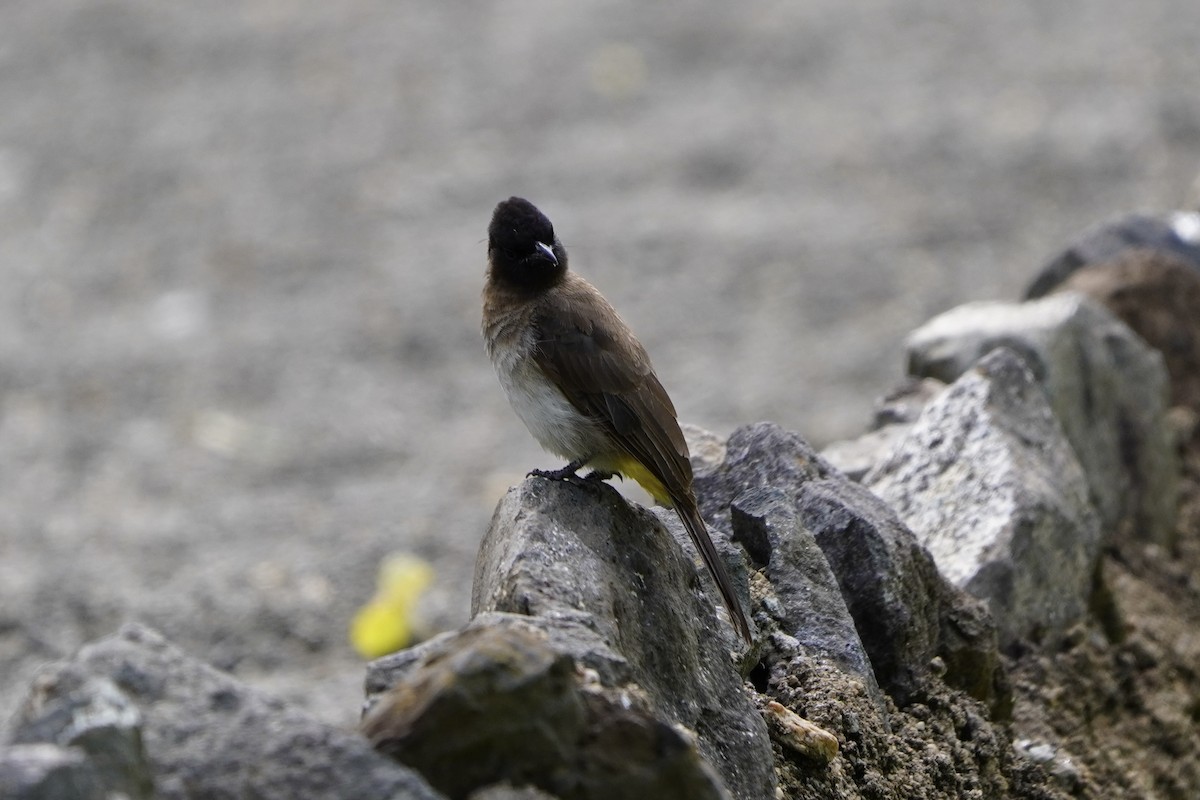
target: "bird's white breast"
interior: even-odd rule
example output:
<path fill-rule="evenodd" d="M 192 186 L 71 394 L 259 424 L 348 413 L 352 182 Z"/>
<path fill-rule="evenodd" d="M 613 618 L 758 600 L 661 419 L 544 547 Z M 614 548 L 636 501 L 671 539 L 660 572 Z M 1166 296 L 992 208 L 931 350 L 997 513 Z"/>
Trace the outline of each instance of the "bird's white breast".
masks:
<path fill-rule="evenodd" d="M 533 347 L 531 336 L 523 336 L 517 346 L 490 347 L 490 355 L 501 385 L 513 409 L 542 447 L 571 461 L 596 455 L 598 451 L 595 444 L 599 432 L 593 423 L 582 415 L 553 384 L 530 355 Z"/>

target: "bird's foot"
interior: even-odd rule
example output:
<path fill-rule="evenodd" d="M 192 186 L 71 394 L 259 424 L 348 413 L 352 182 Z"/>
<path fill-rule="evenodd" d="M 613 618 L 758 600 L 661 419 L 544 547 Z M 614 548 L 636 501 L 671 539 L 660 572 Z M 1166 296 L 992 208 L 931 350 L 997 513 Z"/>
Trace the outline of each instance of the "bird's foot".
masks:
<path fill-rule="evenodd" d="M 585 480 L 600 483 L 598 482 L 603 482 L 615 476 L 615 473 L 601 470 L 591 470 L 584 478 Z"/>
<path fill-rule="evenodd" d="M 565 466 L 557 470 L 545 470 L 535 469 L 527 473 L 527 477 L 539 477 L 551 480 L 564 480 L 579 479 L 577 473 L 584 463 L 581 459 L 580 461 L 572 461 Z"/>

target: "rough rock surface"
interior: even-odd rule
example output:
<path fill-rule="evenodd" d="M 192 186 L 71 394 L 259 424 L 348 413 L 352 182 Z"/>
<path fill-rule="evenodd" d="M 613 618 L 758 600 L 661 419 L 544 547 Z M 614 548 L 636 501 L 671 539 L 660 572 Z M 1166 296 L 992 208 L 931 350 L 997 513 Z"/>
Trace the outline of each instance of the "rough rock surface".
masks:
<path fill-rule="evenodd" d="M 946 678 L 953 685 L 968 687 L 984 702 L 1004 701 L 995 648 L 994 629 L 986 613 L 939 574 L 929 555 L 891 509 L 826 463 L 802 437 L 767 422 L 739 428 L 728 438 L 723 462 L 702 464 L 695 477 L 700 505 L 711 526 L 722 527 L 727 512 L 745 492 L 766 487 L 776 489 L 791 501 L 804 526 L 813 533 L 835 575 L 880 685 L 902 704 L 928 674 L 931 660 L 941 653 L 952 671 Z"/>
<path fill-rule="evenodd" d="M 1165 418 L 1169 386 L 1162 356 L 1096 302 L 1076 293 L 1054 295 L 1027 303 L 969 303 L 938 316 L 913 333 L 907 341 L 909 374 L 953 381 L 979 359 L 998 346 L 1007 346 L 1022 356 L 1049 396 L 1050 404 L 1082 466 L 1106 535 L 1120 533 L 1160 544 L 1170 541 L 1177 505 L 1177 457 Z"/>
<path fill-rule="evenodd" d="M 461 798 L 494 784 L 533 785 L 565 800 L 654 797 L 666 800 L 720 800 L 730 797 L 716 771 L 698 754 L 693 737 L 654 713 L 648 698 L 635 683 L 605 685 L 598 673 L 583 664 L 603 643 L 593 631 L 558 624 L 556 619 L 494 613 L 477 616 L 466 628 L 431 640 L 402 659 L 382 659 L 371 666 L 368 676 L 369 708 L 361 728 L 377 749 L 413 767 L 451 798 Z"/>
<path fill-rule="evenodd" d="M 838 582 L 812 532 L 803 525 L 793 499 L 779 488 L 761 488 L 744 491 L 731 505 L 733 539 L 744 546 L 770 586 L 771 596 L 763 604 L 765 613 L 772 618 L 773 625 L 793 639 L 796 652 L 819 664 L 829 663 L 861 681 L 869 694 L 884 708 L 872 665 L 862 644 Z"/>
<path fill-rule="evenodd" d="M 891 508 L 858 484 L 835 478 L 806 483 L 798 499 L 798 511 L 833 567 L 871 657 L 877 677 L 902 706 L 921 690 L 936 659 L 940 659 L 944 681 L 995 707 L 1000 715 L 1009 702 L 998 657 L 995 624 L 984 606 L 951 584 L 939 572 L 931 555 Z"/>
<path fill-rule="evenodd" d="M 1101 545 L 1099 522 L 1089 500 L 1086 479 L 1040 386 L 1017 353 L 1001 347 L 979 361 L 927 407 L 907 437 L 865 480 L 865 485 L 893 506 L 932 554 L 941 572 L 957 585 L 988 602 L 1004 643 L 1059 635 L 1084 616 Z"/>
<path fill-rule="evenodd" d="M 838 478 L 805 484 L 797 501 L 801 517 L 816 537 L 838 578 L 871 656 L 876 675 L 902 705 L 919 686 L 938 647 L 938 608 L 941 578 L 929 556 L 914 537 L 884 505 L 860 487 Z"/>
<path fill-rule="evenodd" d="M 74 746 L 86 752 L 106 788 L 134 798 L 148 796 L 159 798 L 242 797 L 318 800 L 340 798 L 436 800 L 439 795 L 413 772 L 373 751 L 366 739 L 316 721 L 302 711 L 265 696 L 184 653 L 147 628 L 130 625 L 114 636 L 84 647 L 73 660 L 52 666 L 40 677 L 14 725 L 12 739 L 17 742 L 47 742 Z"/>
<path fill-rule="evenodd" d="M 948 660 L 922 651 L 922 677 L 898 706 L 861 675 L 862 656 L 845 612 L 851 602 L 815 539 L 802 520 L 804 483 L 837 482 L 858 492 L 840 498 L 849 506 L 870 498 L 873 514 L 886 514 L 907 545 L 922 553 L 914 538 L 882 503 L 829 468 L 800 437 L 764 423 L 740 431 L 723 444 L 713 439 L 700 462 L 713 483 L 739 495 L 729 502 L 734 536 L 746 553 L 731 561 L 738 584 L 746 580 L 745 558 L 753 563 L 750 586 L 761 638 L 752 650 L 749 687 L 738 685 L 720 701 L 736 709 L 749 698 L 766 718 L 793 722 L 769 726 L 771 762 L 785 796 L 812 798 L 922 797 L 955 800 L 976 791 L 984 798 L 1008 797 L 1019 788 L 1044 785 L 1030 761 L 1018 758 L 984 704 L 947 685 Z M 461 658 L 463 643 L 478 630 L 522 628 L 540 631 L 553 654 L 569 653 L 603 695 L 614 688 L 629 693 L 620 705 L 662 713 L 664 691 L 684 699 L 712 690 L 714 674 L 731 674 L 719 644 L 733 642 L 729 630 L 713 631 L 712 601 L 696 590 L 702 584 L 695 566 L 679 556 L 682 531 L 664 537 L 661 524 L 673 518 L 634 508 L 608 488 L 591 483 L 553 483 L 538 479 L 526 482 L 505 496 L 481 552 L 475 594 L 479 616 L 464 630 L 384 660 L 373 668 L 368 688 L 374 693 L 399 680 L 399 720 L 414 706 L 413 682 L 460 687 L 462 681 L 432 681 L 430 669 L 444 673 L 446 660 Z M 994 630 L 981 604 L 938 579 L 945 591 L 980 612 L 973 647 L 990 647 L 992 669 L 997 665 Z M 746 776 L 729 777 L 730 762 L 712 761 L 736 797 L 771 797 L 769 781 L 748 794 Z M 740 747 L 737 733 L 710 723 L 694 728 L 702 753 L 705 739 L 719 739 L 722 748 Z M 908 569 L 911 562 L 894 556 L 871 561 L 881 569 Z M 386 714 L 387 693 L 377 697 L 367 720 Z M 934 614 L 926 623 L 936 644 L 941 616 Z M 664 653 L 647 673 L 645 659 L 651 648 Z M 717 722 L 740 717 L 713 709 L 706 714 Z M 716 518 L 713 531 L 724 549 L 724 524 Z M 691 610 L 667 615 L 659 603 Z M 716 671 L 695 668 L 713 658 Z M 893 601 L 896 608 L 912 597 L 906 593 Z M 528 617 L 487 610 L 498 606 Z M 941 603 L 937 581 L 930 589 Z M 772 472 L 785 474 L 772 486 Z M 864 551 L 880 546 L 867 539 Z"/>
<path fill-rule="evenodd" d="M 735 797 L 760 797 L 773 786 L 766 728 L 729 656 L 735 635 L 728 623 L 717 617 L 702 575 L 684 549 L 686 536 L 671 514 L 659 516 L 631 505 L 612 487 L 592 481 L 571 482 L 529 479 L 502 499 L 480 549 L 473 592 L 473 614 L 495 611 L 520 613 L 592 628 L 604 647 L 602 659 L 580 656 L 581 664 L 599 670 L 602 680 L 613 677 L 610 653 L 618 653 L 630 678 L 645 692 L 653 709 L 667 721 L 695 732 L 700 752 L 714 765 Z M 744 557 L 725 559 L 736 586 L 748 586 Z M 725 542 L 720 531 L 712 531 L 715 543 L 732 556 L 740 552 Z M 748 589 L 743 602 L 749 609 Z"/>
<path fill-rule="evenodd" d="M 776 767 L 784 796 L 822 799 L 894 797 L 958 798 L 1058 797 L 1032 762 L 1015 756 L 1003 726 L 992 721 L 1011 707 L 996 647 L 995 629 L 983 605 L 938 577 L 931 559 L 888 506 L 826 464 L 800 436 L 762 422 L 735 431 L 722 446 L 709 442 L 708 457 L 696 460 L 698 492 L 710 523 L 720 527 L 730 512 L 734 534 L 764 578 L 765 587 L 755 583 L 753 594 L 764 610 L 755 615 L 767 638 L 759 666 L 751 676 L 760 698 L 772 701 L 836 736 L 839 755 L 827 764 L 798 754 L 771 728 Z M 842 548 L 821 549 L 837 580 L 848 610 L 861 612 L 854 622 L 871 659 L 895 667 L 894 674 L 873 666 L 874 674 L 912 677 L 902 692 L 894 682 L 882 703 L 851 670 L 804 643 L 807 626 L 821 627 L 810 618 L 794 631 L 789 614 L 769 614 L 772 603 L 783 609 L 799 609 L 816 600 L 787 570 L 772 574 L 771 537 L 763 537 L 763 518 L 781 523 L 795 519 L 802 539 L 841 538 Z M 991 707 L 948 685 L 952 672 L 965 684 L 975 675 L 974 691 L 988 699 Z M 900 629 L 905 623 L 920 629 L 920 638 Z M 885 615 L 883 622 L 866 617 L 870 613 Z M 775 534 L 789 526 L 777 523 Z"/>

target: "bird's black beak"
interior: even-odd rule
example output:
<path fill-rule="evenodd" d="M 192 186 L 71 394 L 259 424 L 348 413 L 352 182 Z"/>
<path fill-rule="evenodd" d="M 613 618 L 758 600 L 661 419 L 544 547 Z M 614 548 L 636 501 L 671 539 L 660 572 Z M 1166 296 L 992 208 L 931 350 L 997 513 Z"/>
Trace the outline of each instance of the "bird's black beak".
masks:
<path fill-rule="evenodd" d="M 535 249 L 540 252 L 556 266 L 558 265 L 558 260 L 554 253 L 552 245 L 549 245 L 539 241 L 535 243 Z"/>

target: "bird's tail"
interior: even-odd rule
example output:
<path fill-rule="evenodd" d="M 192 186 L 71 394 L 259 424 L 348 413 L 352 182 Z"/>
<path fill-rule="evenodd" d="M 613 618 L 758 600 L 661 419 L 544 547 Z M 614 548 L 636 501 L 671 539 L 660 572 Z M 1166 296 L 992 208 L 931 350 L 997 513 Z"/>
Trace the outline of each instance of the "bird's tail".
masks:
<path fill-rule="evenodd" d="M 736 629 L 747 644 L 751 643 L 751 632 L 730 578 L 718 554 L 694 500 L 684 500 L 675 504 L 675 508 L 718 588 L 725 606 Z"/>

